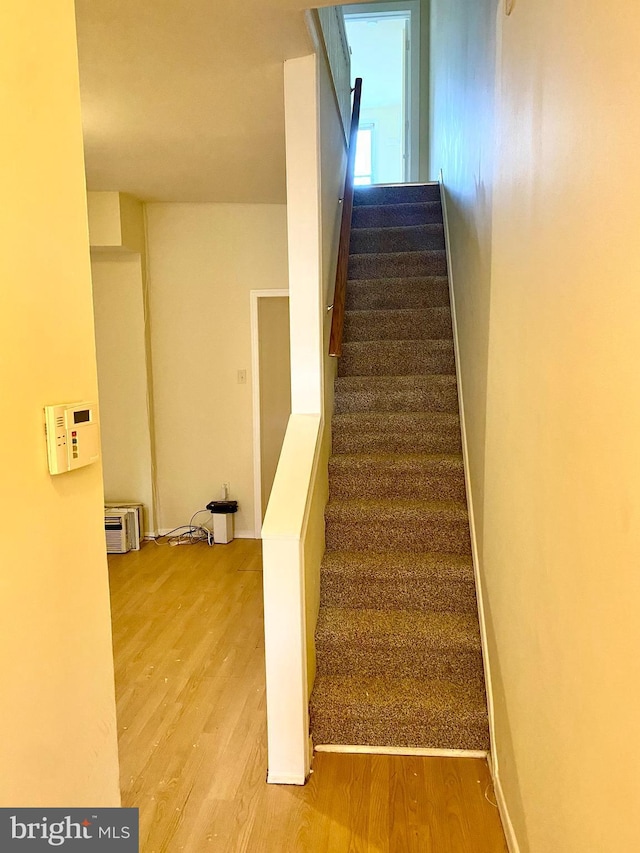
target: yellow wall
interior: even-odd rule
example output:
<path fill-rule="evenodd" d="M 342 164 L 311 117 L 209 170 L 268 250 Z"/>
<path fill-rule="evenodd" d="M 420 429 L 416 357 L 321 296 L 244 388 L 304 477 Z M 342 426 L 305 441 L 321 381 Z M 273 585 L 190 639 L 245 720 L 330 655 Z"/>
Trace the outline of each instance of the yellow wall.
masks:
<path fill-rule="evenodd" d="M 257 301 L 258 325 L 261 463 L 261 512 L 264 517 L 275 474 L 287 424 L 291 411 L 289 308 L 288 296 L 263 298 Z"/>
<path fill-rule="evenodd" d="M 89 236 L 91 246 L 106 247 L 121 247 L 123 242 L 120 202 L 121 193 L 114 191 L 89 191 L 87 195 L 87 202 L 89 226 Z"/>
<path fill-rule="evenodd" d="M 147 204 L 150 302 L 157 473 L 159 512 L 158 527 L 165 530 L 188 523 L 193 513 L 220 496 L 223 481 L 230 483 L 231 497 L 239 501 L 239 510 L 235 518 L 236 535 L 254 536 L 254 519 L 250 315 L 250 290 L 288 287 L 285 205 L 183 204 Z M 237 370 L 247 370 L 247 384 L 237 384 Z"/>
<path fill-rule="evenodd" d="M 118 769 L 108 587 L 102 515 L 102 478 L 99 464 L 53 478 L 48 474 L 42 411 L 44 404 L 97 397 L 88 241 L 73 4 L 8 0 L 0 6 L 0 106 L 3 117 L 0 151 L 2 182 L 0 276 L 0 379 L 2 410 L 0 421 L 0 519 L 0 587 L 2 594 L 0 658 L 0 806 L 118 806 Z"/>
<path fill-rule="evenodd" d="M 138 199 L 121 192 L 91 191 L 87 193 L 92 272 L 101 426 L 102 459 L 106 501 L 143 503 L 143 534 L 156 535 L 155 441 L 150 323 L 148 302 L 147 259 L 144 206 Z"/>
<path fill-rule="evenodd" d="M 101 419 L 101 438 L 103 461 L 105 499 L 109 501 L 132 501 L 144 504 L 144 532 L 154 531 L 151 442 L 147 394 L 147 381 L 145 343 L 145 327 L 142 265 L 140 255 L 116 256 L 102 254 L 91 259 Z"/>
<path fill-rule="evenodd" d="M 487 602 L 499 777 L 521 850 L 536 853 L 616 853 L 640 848 L 637 726 L 640 715 L 637 650 L 640 646 L 640 491 L 640 398 L 637 392 L 637 364 L 640 359 L 640 244 L 636 236 L 640 212 L 640 120 L 634 84 L 640 47 L 640 15 L 631 0 L 612 6 L 565 2 L 517 0 L 512 17 L 505 17 L 495 2 L 434 0 L 434 44 L 440 43 L 440 62 L 434 61 L 434 87 L 444 86 L 448 99 L 435 100 L 433 162 L 451 184 L 456 298 L 460 319 L 474 508 L 481 521 L 482 565 Z M 491 57 L 472 44 L 479 32 L 495 43 L 495 106 Z"/>

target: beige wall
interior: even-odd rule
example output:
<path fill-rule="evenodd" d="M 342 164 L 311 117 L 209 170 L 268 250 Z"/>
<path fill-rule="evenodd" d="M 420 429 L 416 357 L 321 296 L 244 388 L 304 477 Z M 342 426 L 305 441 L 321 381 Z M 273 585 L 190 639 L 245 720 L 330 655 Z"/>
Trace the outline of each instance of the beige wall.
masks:
<path fill-rule="evenodd" d="M 0 550 L 2 598 L 0 673 L 2 700 L 0 704 L 0 806 L 118 806 L 118 768 L 108 586 L 102 515 L 102 484 L 100 464 L 53 477 L 48 474 L 42 410 L 45 404 L 96 398 L 97 389 L 73 3 L 6 1 L 0 8 L 0 103 L 4 120 L 0 143 L 2 178 L 0 277 L 2 282 L 0 314 L 0 381 L 3 416 L 0 420 L 0 516 L 3 522 Z"/>
<path fill-rule="evenodd" d="M 121 248 L 123 243 L 123 233 L 121 217 L 121 194 L 116 191 L 88 191 L 87 196 L 87 202 L 89 233 L 89 239 L 91 247 L 102 247 Z"/>
<path fill-rule="evenodd" d="M 291 409 L 289 310 L 289 297 L 271 297 L 258 299 L 258 338 L 259 360 L 261 474 L 261 509 L 263 518 L 269 498 Z"/>
<path fill-rule="evenodd" d="M 312 26 L 321 33 L 320 44 L 316 46 L 318 54 L 323 60 L 327 62 L 339 108 L 345 136 L 349 135 L 352 109 L 351 82 L 351 57 L 343 19 L 337 6 L 316 9 L 318 19 L 314 19 Z"/>
<path fill-rule="evenodd" d="M 430 53 L 431 49 L 430 40 L 430 8 L 431 0 L 420 0 L 420 106 L 419 129 L 419 181 L 430 181 L 430 111 L 429 107 L 430 101 L 430 70 L 431 64 Z"/>
<path fill-rule="evenodd" d="M 640 353 L 639 296 L 640 250 L 636 232 L 640 213 L 640 119 L 634 89 L 640 45 L 640 17 L 632 0 L 611 7 L 578 3 L 516 2 L 512 17 L 497 16 L 495 123 L 468 126 L 465 115 L 493 111 L 491 56 L 477 52 L 465 36 L 479 11 L 477 28 L 493 41 L 497 3 L 434 1 L 434 44 L 442 37 L 439 63 L 434 63 L 435 87 L 448 87 L 450 102 L 435 101 L 433 166 L 443 168 L 454 208 L 454 253 L 468 257 L 455 263 L 456 291 L 463 342 L 463 370 L 473 474 L 474 507 L 482 519 L 482 566 L 487 596 L 495 709 L 496 748 L 501 784 L 522 851 L 537 853 L 616 853 L 640 847 L 637 724 L 640 714 L 637 649 L 640 644 L 640 540 L 639 536 L 640 412 L 636 372 Z"/>
<path fill-rule="evenodd" d="M 143 503 L 145 508 L 145 532 L 154 532 L 151 446 L 147 397 L 147 384 L 143 295 L 143 281 L 140 254 L 126 256 L 92 259 L 92 274 L 98 371 L 105 500 L 110 501 L 131 501 Z"/>
<path fill-rule="evenodd" d="M 455 286 L 467 432 L 470 454 L 470 472 L 474 493 L 479 496 L 475 503 L 478 544 L 482 555 L 485 422 L 491 274 L 491 201 L 493 177 L 495 40 L 494 11 L 498 0 L 432 0 L 430 122 L 432 129 L 431 177 L 436 181 L 442 169 L 447 195 L 447 212 L 454 239 L 452 278 Z"/>
<path fill-rule="evenodd" d="M 286 206 L 282 205 L 186 204 L 151 204 L 147 206 L 148 223 L 149 277 L 159 517 L 158 527 L 165 530 L 188 523 L 193 513 L 220 496 L 222 482 L 230 482 L 231 496 L 240 502 L 235 521 L 236 535 L 254 535 L 250 313 L 250 290 L 287 287 Z M 247 384 L 237 384 L 237 370 L 247 370 Z"/>

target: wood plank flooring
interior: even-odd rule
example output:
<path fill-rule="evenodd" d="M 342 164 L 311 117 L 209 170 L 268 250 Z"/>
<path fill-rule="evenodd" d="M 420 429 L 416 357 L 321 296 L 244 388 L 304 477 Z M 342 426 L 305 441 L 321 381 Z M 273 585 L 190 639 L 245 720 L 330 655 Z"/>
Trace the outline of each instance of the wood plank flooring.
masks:
<path fill-rule="evenodd" d="M 311 778 L 305 787 L 267 785 L 261 559 L 260 542 L 236 539 L 228 545 L 167 546 L 149 543 L 139 552 L 109 556 L 123 805 L 140 807 L 141 853 L 202 853 L 423 853 L 507 853 L 486 761 L 470 759 L 415 758 L 317 753 Z"/>

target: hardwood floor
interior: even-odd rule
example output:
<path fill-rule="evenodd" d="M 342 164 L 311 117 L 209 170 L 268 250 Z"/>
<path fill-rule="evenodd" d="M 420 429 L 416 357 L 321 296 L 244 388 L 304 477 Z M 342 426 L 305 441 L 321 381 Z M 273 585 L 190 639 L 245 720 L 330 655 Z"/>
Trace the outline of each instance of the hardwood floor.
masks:
<path fill-rule="evenodd" d="M 149 543 L 139 552 L 109 556 L 123 805 L 140 807 L 141 853 L 176 851 L 224 853 L 436 853 L 507 853 L 486 762 L 472 759 L 416 758 L 316 753 L 312 776 L 305 787 L 267 785 L 261 567 L 260 542 L 236 539 L 228 545 L 167 546 Z"/>

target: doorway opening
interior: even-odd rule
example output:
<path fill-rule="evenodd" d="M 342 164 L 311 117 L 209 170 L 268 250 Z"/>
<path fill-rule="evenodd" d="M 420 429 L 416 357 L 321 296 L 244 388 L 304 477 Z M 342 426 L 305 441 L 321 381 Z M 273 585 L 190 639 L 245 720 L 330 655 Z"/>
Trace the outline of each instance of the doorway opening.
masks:
<path fill-rule="evenodd" d="M 357 77 L 364 78 L 356 159 L 356 185 L 416 182 L 419 176 L 420 42 L 420 0 L 407 0 L 401 3 L 391 2 L 342 6 L 351 56 L 352 86 Z"/>

